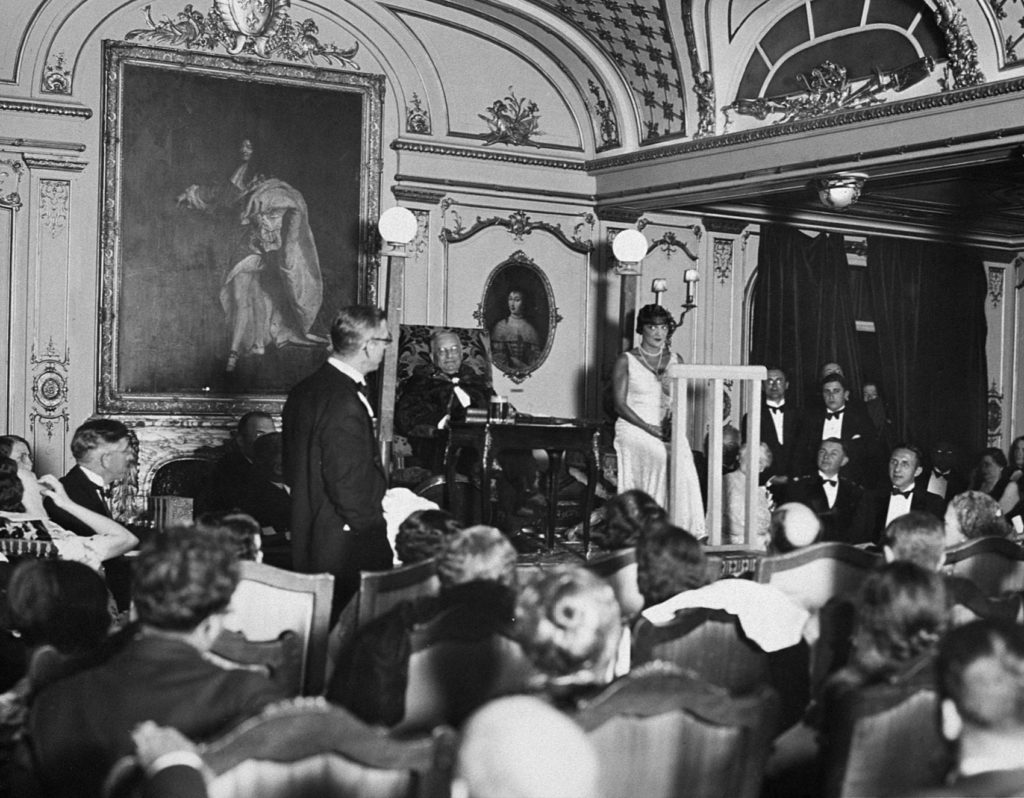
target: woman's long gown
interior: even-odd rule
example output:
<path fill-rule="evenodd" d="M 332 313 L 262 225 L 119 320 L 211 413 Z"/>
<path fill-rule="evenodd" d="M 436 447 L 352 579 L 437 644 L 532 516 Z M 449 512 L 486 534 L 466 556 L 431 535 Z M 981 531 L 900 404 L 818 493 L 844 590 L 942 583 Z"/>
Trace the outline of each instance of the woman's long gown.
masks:
<path fill-rule="evenodd" d="M 618 457 L 618 492 L 637 488 L 647 493 L 661 505 L 666 506 L 668 498 L 669 444 L 621 418 L 616 421 L 614 446 Z M 668 413 L 670 397 L 670 386 L 667 377 L 657 375 L 644 365 L 635 354 L 626 353 L 628 377 L 626 403 L 646 422 L 660 426 Z M 673 514 L 685 529 L 699 538 L 706 534 L 704 509 L 698 477 L 688 440 L 683 439 L 682 460 L 673 466 L 681 472 L 683 479 L 683 490 Z M 674 355 L 672 363 L 683 362 L 678 355 Z"/>

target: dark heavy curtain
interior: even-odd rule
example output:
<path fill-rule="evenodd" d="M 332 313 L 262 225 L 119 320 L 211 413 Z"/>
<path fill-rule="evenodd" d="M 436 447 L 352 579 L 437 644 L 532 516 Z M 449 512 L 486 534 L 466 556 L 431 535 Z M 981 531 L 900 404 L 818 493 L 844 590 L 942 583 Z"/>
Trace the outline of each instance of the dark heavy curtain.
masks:
<path fill-rule="evenodd" d="M 887 406 L 899 437 L 927 447 L 940 440 L 950 440 L 964 453 L 972 453 L 985 445 L 987 373 L 985 350 L 986 328 L 984 305 L 988 291 L 983 263 L 977 255 L 953 246 L 891 238 L 871 237 L 868 241 L 867 270 L 882 361 L 882 381 L 888 394 Z"/>
<path fill-rule="evenodd" d="M 842 236 L 823 233 L 811 237 L 794 228 L 778 226 L 764 226 L 761 231 L 757 283 L 753 309 L 751 363 L 780 366 L 786 373 L 790 384 L 788 399 L 805 405 L 807 396 L 818 396 L 819 369 L 828 361 L 842 364 L 846 376 L 856 385 L 860 382 L 849 272 Z"/>

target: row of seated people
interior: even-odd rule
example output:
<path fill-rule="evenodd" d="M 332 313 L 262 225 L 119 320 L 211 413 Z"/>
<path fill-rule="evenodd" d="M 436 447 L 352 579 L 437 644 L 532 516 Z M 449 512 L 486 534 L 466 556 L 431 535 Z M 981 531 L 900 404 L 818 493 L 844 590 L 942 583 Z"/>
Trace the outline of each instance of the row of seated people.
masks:
<path fill-rule="evenodd" d="M 408 558 L 435 556 L 442 589 L 439 597 L 401 606 L 357 631 L 339 651 L 327 695 L 366 720 L 405 734 L 424 733 L 440 723 L 460 727 L 490 698 L 510 692 L 537 694 L 578 721 L 612 694 L 641 701 L 647 679 L 663 678 L 672 670 L 630 662 L 628 632 L 638 607 L 624 607 L 607 584 L 580 567 L 554 567 L 519 585 L 515 552 L 502 534 L 491 527 L 460 528 L 449 518 L 419 514 L 400 531 L 400 548 Z M 205 740 L 282 696 L 274 684 L 258 674 L 224 670 L 202 658 L 223 625 L 237 579 L 238 543 L 227 529 L 171 529 L 145 543 L 136 561 L 133 595 L 136 623 L 108 638 L 111 613 L 104 589 L 92 590 L 91 613 L 107 623 L 76 622 L 72 628 L 91 638 L 82 646 L 64 644 L 59 634 L 31 632 L 31 620 L 13 620 L 33 649 L 44 640 L 67 656 L 56 666 L 33 672 L 19 688 L 24 721 L 13 736 L 20 739 L 14 760 L 21 778 L 18 794 L 31 795 L 31 784 L 42 784 L 42 794 L 95 794 L 112 762 L 132 749 L 131 728 L 143 720 L 173 726 L 192 739 Z M 950 622 L 947 595 L 958 596 L 938 574 L 946 533 L 936 521 L 912 515 L 891 526 L 891 550 L 921 560 L 923 551 L 933 552 L 930 570 L 917 563 L 887 565 L 866 579 L 856 606 L 852 651 L 832 663 L 844 666 L 820 685 L 811 684 L 809 667 L 792 654 L 804 644 L 811 614 L 774 588 L 739 579 L 708 580 L 708 559 L 701 545 L 685 531 L 668 524 L 661 510 L 636 495 L 613 500 L 611 516 L 630 520 L 608 524 L 621 539 L 605 541 L 609 549 L 623 542 L 637 547 L 637 590 L 643 597 L 642 621 L 655 626 L 692 607 L 725 608 L 737 615 L 745 634 L 784 665 L 769 670 L 769 680 L 784 697 L 784 720 L 771 723 L 774 732 L 801 726 L 793 720 L 806 716 L 820 735 L 829 729 L 829 697 L 836 685 L 902 678 L 905 668 L 918 677 Z M 798 506 L 780 511 L 773 546 L 779 549 L 814 540 L 820 532 L 813 514 Z M 412 690 L 417 655 L 441 641 L 455 642 L 433 666 L 437 681 L 429 695 Z M 12 618 L 19 618 L 20 582 L 35 570 L 73 567 L 95 576 L 86 565 L 44 560 L 18 567 L 9 590 Z M 985 601 L 963 600 L 977 616 L 1015 618 L 1018 605 Z M 778 767 L 771 772 L 784 785 L 794 769 Z M 812 763 L 829 752 L 827 743 L 809 756 Z M 32 599 L 27 605 L 45 616 L 45 603 Z M 672 672 L 677 688 L 692 677 Z M 616 773 L 601 773 L 602 784 L 613 784 Z M 819 626 L 818 637 L 842 637 Z M 75 602 L 63 596 L 57 603 L 62 608 Z M 719 690 L 716 702 L 732 700 Z"/>

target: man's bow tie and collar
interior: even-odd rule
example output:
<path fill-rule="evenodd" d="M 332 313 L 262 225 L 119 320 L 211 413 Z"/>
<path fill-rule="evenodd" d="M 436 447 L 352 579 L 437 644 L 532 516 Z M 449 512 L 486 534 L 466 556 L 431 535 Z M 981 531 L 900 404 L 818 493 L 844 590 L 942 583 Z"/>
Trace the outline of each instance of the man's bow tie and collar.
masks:
<path fill-rule="evenodd" d="M 825 420 L 837 420 L 841 419 L 844 412 L 846 408 L 836 411 L 826 411 L 825 416 Z"/>
<path fill-rule="evenodd" d="M 913 488 L 902 490 L 894 486 L 891 489 L 891 496 L 902 496 L 906 498 L 911 496 L 913 492 Z"/>

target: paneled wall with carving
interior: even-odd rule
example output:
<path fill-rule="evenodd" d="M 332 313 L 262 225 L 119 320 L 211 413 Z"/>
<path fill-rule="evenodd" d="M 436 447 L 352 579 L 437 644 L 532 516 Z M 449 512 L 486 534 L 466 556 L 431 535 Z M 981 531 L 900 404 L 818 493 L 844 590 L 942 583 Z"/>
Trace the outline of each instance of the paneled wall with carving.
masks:
<path fill-rule="evenodd" d="M 1024 335 L 1024 253 L 1020 253 L 1007 268 L 1004 277 L 1004 293 L 1013 295 L 1006 297 L 1006 302 L 1012 305 L 1013 319 L 1013 335 L 1014 347 L 1009 359 L 1010 383 L 1008 410 L 1006 421 L 1008 428 L 1007 434 L 1012 438 L 1024 434 L 1024 347 L 1020 343 Z"/>
<path fill-rule="evenodd" d="M 595 218 L 588 210 L 570 217 L 527 205 L 503 210 L 448 198 L 444 202 L 443 224 L 445 292 L 442 318 L 432 317 L 429 322 L 488 329 L 491 334 L 495 391 L 509 396 L 513 404 L 522 412 L 566 416 L 595 415 L 597 402 L 597 389 L 596 292 L 592 286 Z"/>
<path fill-rule="evenodd" d="M 1024 417 L 1015 411 L 1014 391 L 1015 387 L 1014 361 L 1020 335 L 1015 285 L 1016 258 L 1010 262 L 987 258 L 985 264 L 988 287 L 988 293 L 985 305 L 987 329 L 986 349 L 989 389 L 988 445 L 1005 449 L 1012 438 L 1021 433 L 1015 431 Z"/>

